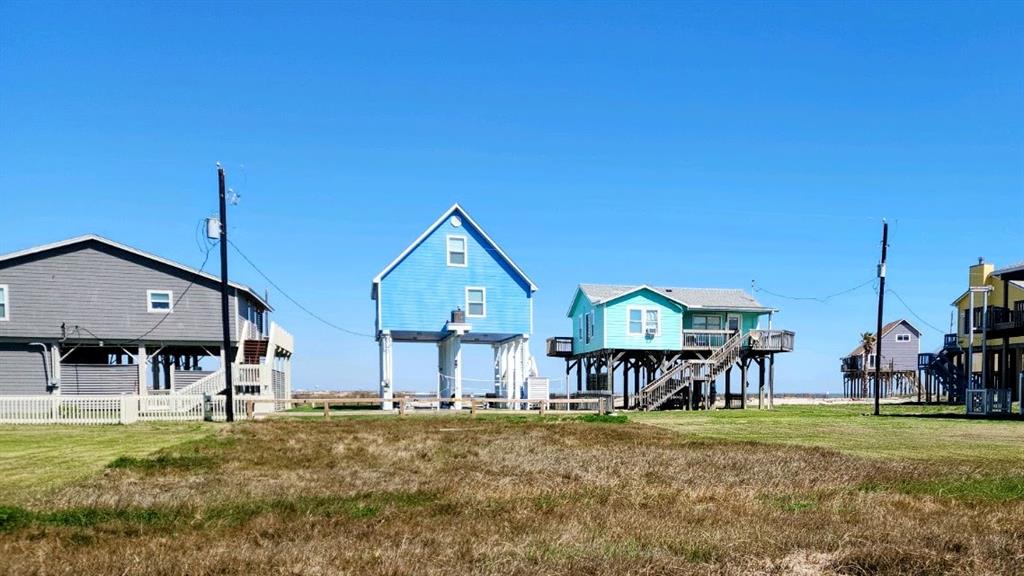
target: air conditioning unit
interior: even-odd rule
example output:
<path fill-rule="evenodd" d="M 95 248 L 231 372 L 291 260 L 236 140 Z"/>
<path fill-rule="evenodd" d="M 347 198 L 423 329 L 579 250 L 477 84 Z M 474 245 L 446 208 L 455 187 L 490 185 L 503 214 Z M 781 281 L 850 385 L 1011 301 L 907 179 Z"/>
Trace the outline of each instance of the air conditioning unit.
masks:
<path fill-rule="evenodd" d="M 657 332 L 657 328 L 646 328 L 645 333 L 645 335 L 651 337 L 656 336 Z"/>

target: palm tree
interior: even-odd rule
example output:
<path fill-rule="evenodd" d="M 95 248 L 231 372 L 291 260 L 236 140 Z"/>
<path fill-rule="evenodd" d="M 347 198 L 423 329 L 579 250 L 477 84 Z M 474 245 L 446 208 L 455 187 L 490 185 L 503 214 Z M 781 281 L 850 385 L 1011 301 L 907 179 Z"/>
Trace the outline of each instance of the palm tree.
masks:
<path fill-rule="evenodd" d="M 864 376 L 862 383 L 862 392 L 863 396 L 867 396 L 868 392 L 868 358 L 871 353 L 871 351 L 875 349 L 876 335 L 871 332 L 865 332 L 861 334 L 862 358 L 862 368 Z"/>

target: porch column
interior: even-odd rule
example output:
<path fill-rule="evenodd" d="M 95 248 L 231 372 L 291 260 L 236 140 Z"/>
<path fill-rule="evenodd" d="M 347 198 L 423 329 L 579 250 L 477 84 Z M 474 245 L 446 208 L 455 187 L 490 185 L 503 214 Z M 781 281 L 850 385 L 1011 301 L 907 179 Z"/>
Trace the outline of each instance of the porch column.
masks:
<path fill-rule="evenodd" d="M 52 344 L 50 352 L 50 365 L 51 382 L 48 383 L 50 388 L 51 393 L 61 393 L 62 376 L 61 374 L 62 354 L 59 344 Z"/>
<path fill-rule="evenodd" d="M 285 399 L 291 399 L 292 395 L 292 358 L 290 354 L 283 358 L 284 393 Z M 290 408 L 292 404 L 288 403 L 286 407 Z"/>
<path fill-rule="evenodd" d="M 461 336 L 455 335 L 448 344 L 449 350 L 449 354 L 452 359 L 453 375 L 452 392 L 457 400 L 453 404 L 454 410 L 461 410 L 462 406 L 462 397 L 463 393 L 462 382 L 461 341 Z"/>
<path fill-rule="evenodd" d="M 741 381 L 740 385 L 741 395 L 741 410 L 746 408 L 747 373 L 748 369 L 749 359 L 742 359 L 740 364 L 741 370 Z"/>
<path fill-rule="evenodd" d="M 623 408 L 628 410 L 629 406 L 629 362 L 627 358 L 623 362 Z"/>
<path fill-rule="evenodd" d="M 728 367 L 725 372 L 725 408 L 730 408 L 731 386 L 731 372 L 733 367 L 731 363 Z"/>
<path fill-rule="evenodd" d="M 610 409 L 614 412 L 615 380 L 614 357 L 613 353 L 609 353 L 607 356 L 607 367 L 606 372 L 607 374 L 609 397 L 612 403 Z"/>
<path fill-rule="evenodd" d="M 775 364 L 775 356 L 773 352 L 769 356 L 769 399 L 768 401 L 769 409 L 774 409 L 774 386 Z"/>
<path fill-rule="evenodd" d="M 148 360 L 146 347 L 144 345 L 138 347 L 138 352 L 136 358 L 138 373 L 138 392 L 140 395 L 144 395 L 148 392 L 146 368 Z"/>
<path fill-rule="evenodd" d="M 759 369 L 759 384 L 758 389 L 759 393 L 758 400 L 758 410 L 764 409 L 765 393 L 765 368 L 764 357 L 758 357 L 757 361 Z"/>
<path fill-rule="evenodd" d="M 379 343 L 380 381 L 379 390 L 381 399 L 385 400 L 382 404 L 382 410 L 393 410 L 393 375 L 392 369 L 393 353 L 393 345 L 392 338 L 389 331 L 383 331 L 378 339 Z"/>

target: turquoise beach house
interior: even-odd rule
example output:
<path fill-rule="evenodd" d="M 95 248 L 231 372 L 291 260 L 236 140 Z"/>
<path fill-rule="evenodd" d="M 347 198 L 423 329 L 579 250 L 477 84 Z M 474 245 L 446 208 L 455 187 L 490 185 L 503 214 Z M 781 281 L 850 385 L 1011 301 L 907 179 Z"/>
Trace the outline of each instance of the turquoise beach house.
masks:
<path fill-rule="evenodd" d="M 578 393 L 623 394 L 623 406 L 649 408 L 681 404 L 687 408 L 710 407 L 714 400 L 714 380 L 722 374 L 726 381 L 726 405 L 745 405 L 745 395 L 731 396 L 731 367 L 739 367 L 743 389 L 747 381 L 747 371 L 752 363 L 759 366 L 763 389 L 765 369 L 769 369 L 769 395 L 774 385 L 774 353 L 792 351 L 794 336 L 792 332 L 772 329 L 772 317 L 777 310 L 761 305 L 753 296 L 740 289 L 698 288 L 670 288 L 636 285 L 581 284 L 576 290 L 567 314 L 572 323 L 572 336 L 548 339 L 548 356 L 566 358 L 566 376 L 576 370 Z M 620 390 L 616 390 L 615 373 L 621 367 L 623 372 Z M 632 374 L 634 403 L 630 403 L 630 378 Z"/>

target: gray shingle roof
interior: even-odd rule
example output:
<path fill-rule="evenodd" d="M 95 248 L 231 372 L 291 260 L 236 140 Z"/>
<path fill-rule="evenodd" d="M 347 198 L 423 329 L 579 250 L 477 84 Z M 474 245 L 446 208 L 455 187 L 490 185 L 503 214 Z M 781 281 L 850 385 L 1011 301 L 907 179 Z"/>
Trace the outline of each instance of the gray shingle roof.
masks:
<path fill-rule="evenodd" d="M 770 310 L 763 306 L 752 296 L 740 289 L 700 288 L 671 288 L 647 286 L 651 289 L 690 308 L 723 309 L 743 309 Z M 592 303 L 601 303 L 642 287 L 642 285 L 614 285 L 582 284 L 578 287 Z"/>

